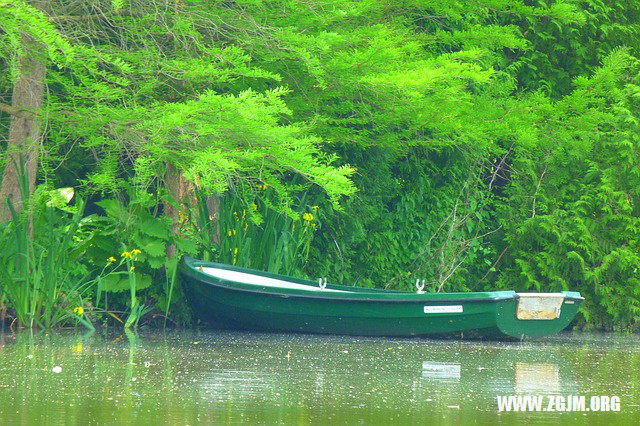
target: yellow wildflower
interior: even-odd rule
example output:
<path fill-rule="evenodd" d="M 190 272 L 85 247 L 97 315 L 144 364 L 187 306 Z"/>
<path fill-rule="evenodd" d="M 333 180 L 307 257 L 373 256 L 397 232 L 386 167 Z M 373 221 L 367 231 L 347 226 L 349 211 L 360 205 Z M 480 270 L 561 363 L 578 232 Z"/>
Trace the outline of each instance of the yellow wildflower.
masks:
<path fill-rule="evenodd" d="M 141 254 L 141 250 L 137 249 L 133 249 L 131 252 L 133 256 L 134 255 Z"/>
<path fill-rule="evenodd" d="M 121 254 L 121 257 L 126 258 L 131 258 L 132 256 L 131 252 L 125 251 Z"/>
<path fill-rule="evenodd" d="M 232 230 L 229 229 L 228 232 L 228 236 L 232 236 Z"/>
<path fill-rule="evenodd" d="M 112 256 L 111 256 L 107 259 L 108 263 L 112 263 L 116 262 L 116 258 Z"/>
<path fill-rule="evenodd" d="M 308 222 L 311 222 L 314 218 L 313 214 L 309 213 L 304 213 L 303 215 L 303 219 Z"/>
<path fill-rule="evenodd" d="M 85 312 L 84 311 L 83 307 L 79 306 L 73 309 L 73 313 L 78 314 L 76 315 L 81 315 Z"/>
<path fill-rule="evenodd" d="M 136 266 L 131 266 L 130 268 L 130 272 L 134 271 L 135 267 Z"/>
<path fill-rule="evenodd" d="M 261 185 L 260 184 L 259 188 L 264 191 L 265 190 L 267 189 L 267 185 L 265 184 Z"/>
<path fill-rule="evenodd" d="M 235 257 L 236 254 L 237 256 L 238 250 L 238 248 L 236 248 L 238 247 L 234 248 L 234 253 L 233 251 Z"/>
<path fill-rule="evenodd" d="M 318 212 L 317 211 L 319 208 L 319 206 L 315 205 L 311 207 L 314 211 L 314 212 Z"/>
<path fill-rule="evenodd" d="M 73 345 L 72 348 L 72 352 L 77 353 L 82 353 L 83 349 L 82 341 L 78 343 Z"/>

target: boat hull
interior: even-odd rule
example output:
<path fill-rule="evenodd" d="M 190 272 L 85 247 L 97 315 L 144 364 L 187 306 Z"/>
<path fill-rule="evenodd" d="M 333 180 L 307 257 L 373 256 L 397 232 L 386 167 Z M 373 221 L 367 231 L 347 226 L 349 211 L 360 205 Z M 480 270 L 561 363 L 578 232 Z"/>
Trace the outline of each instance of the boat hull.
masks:
<path fill-rule="evenodd" d="M 281 290 L 245 285 L 210 276 L 197 269 L 203 265 L 246 272 L 245 269 L 194 260 L 186 258 L 181 265 L 181 277 L 187 296 L 194 311 L 202 321 L 218 327 L 273 332 L 285 332 L 339 334 L 369 336 L 455 336 L 495 338 L 505 337 L 518 338 L 556 333 L 566 327 L 575 315 L 581 298 L 575 293 L 570 293 L 571 303 L 563 305 L 558 318 L 551 320 L 520 320 L 516 318 L 518 295 L 512 291 L 469 293 L 417 293 L 385 291 L 336 286 L 330 286 L 335 292 Z M 311 282 L 255 271 L 249 272 L 258 276 L 275 278 L 312 286 Z"/>

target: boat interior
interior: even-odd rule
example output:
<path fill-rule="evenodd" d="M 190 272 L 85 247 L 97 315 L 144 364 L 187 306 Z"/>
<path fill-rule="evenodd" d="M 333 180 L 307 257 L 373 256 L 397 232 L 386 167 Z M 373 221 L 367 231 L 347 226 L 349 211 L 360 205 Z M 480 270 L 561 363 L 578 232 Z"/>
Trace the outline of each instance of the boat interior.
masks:
<path fill-rule="evenodd" d="M 350 293 L 350 291 L 325 288 L 291 282 L 283 280 L 246 273 L 211 267 L 201 267 L 200 270 L 208 275 L 225 280 L 245 284 L 267 287 L 294 289 L 309 291 L 337 292 L 342 293 Z"/>

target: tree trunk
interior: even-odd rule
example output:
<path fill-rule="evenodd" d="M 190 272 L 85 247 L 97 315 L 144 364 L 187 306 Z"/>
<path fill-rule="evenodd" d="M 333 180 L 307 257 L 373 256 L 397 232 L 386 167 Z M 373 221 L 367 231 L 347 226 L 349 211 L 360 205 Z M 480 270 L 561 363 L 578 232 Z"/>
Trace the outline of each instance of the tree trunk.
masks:
<path fill-rule="evenodd" d="M 171 197 L 175 202 L 180 203 L 182 199 L 181 183 L 182 175 L 176 167 L 168 162 L 165 175 L 165 184 Z M 176 235 L 179 227 L 179 209 L 171 203 L 165 200 L 164 205 L 164 214 L 172 219 L 172 235 Z M 175 245 L 171 244 L 166 247 L 166 252 L 168 257 L 171 258 L 175 255 L 176 249 Z"/>
<path fill-rule="evenodd" d="M 178 203 L 178 207 L 173 205 L 167 201 L 164 202 L 164 214 L 172 219 L 172 235 L 179 236 L 179 227 L 181 219 L 180 217 L 181 213 L 184 215 L 184 206 L 197 207 L 197 201 L 194 186 L 191 182 L 185 179 L 181 171 L 171 164 L 167 162 L 167 167 L 165 175 L 165 184 L 172 199 Z M 174 245 L 170 245 L 165 249 L 169 258 L 175 256 L 176 249 Z"/>
<path fill-rule="evenodd" d="M 4 201 L 8 198 L 19 212 L 22 208 L 22 197 L 20 189 L 19 173 L 21 161 L 28 176 L 29 195 L 33 192 L 35 186 L 42 134 L 38 111 L 43 106 L 45 77 L 45 62 L 42 57 L 43 51 L 41 44 L 37 42 L 29 35 L 22 33 L 21 38 L 23 49 L 18 65 L 18 78 L 13 87 L 12 102 L 12 108 L 15 112 L 11 117 L 8 145 L 7 149 L 9 157 L 4 170 L 0 187 L 0 222 L 10 219 L 10 213 Z"/>
<path fill-rule="evenodd" d="M 220 239 L 220 223 L 219 219 L 220 213 L 220 198 L 216 196 L 207 196 L 207 206 L 209 214 L 209 220 L 213 223 L 213 227 L 212 231 L 211 240 L 214 244 L 219 245 L 221 240 Z"/>
<path fill-rule="evenodd" d="M 182 172 L 173 165 L 167 162 L 165 177 L 165 185 L 172 199 L 176 201 L 179 205 L 189 205 L 193 208 L 197 207 L 197 200 L 193 183 L 184 178 Z M 218 197 L 212 196 L 206 197 L 206 204 L 209 215 L 209 220 L 213 225 L 209 238 L 215 245 L 220 243 L 219 215 L 220 207 L 220 201 Z M 172 235 L 178 235 L 179 231 L 180 215 L 181 209 L 166 201 L 164 203 L 164 214 L 172 219 Z M 167 256 L 170 258 L 174 256 L 176 252 L 176 245 L 167 245 L 166 250 Z"/>

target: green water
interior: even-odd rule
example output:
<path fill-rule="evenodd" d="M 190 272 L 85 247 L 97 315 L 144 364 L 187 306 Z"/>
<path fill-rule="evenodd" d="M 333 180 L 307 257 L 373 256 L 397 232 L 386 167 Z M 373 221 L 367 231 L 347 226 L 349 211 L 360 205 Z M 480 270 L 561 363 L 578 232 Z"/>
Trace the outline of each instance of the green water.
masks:
<path fill-rule="evenodd" d="M 510 424 L 602 423 L 640 424 L 640 339 L 635 336 L 603 335 L 561 335 L 533 342 L 515 343 L 338 337 L 220 332 L 148 332 L 113 335 L 85 335 L 69 332 L 31 335 L 28 331 L 13 335 L 6 330 L 0 336 L 0 424 L 248 424 L 459 424 L 504 422 Z M 591 396 L 619 396 L 620 412 L 498 412 L 497 395 L 543 395 L 545 409 L 550 395 L 585 395 L 588 409 Z"/>

